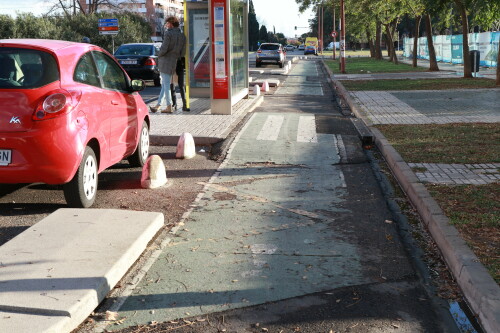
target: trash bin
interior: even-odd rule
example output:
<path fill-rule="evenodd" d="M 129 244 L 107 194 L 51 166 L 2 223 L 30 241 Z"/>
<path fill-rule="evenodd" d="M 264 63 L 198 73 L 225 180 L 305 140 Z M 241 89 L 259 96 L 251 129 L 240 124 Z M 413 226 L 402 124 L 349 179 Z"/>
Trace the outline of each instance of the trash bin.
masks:
<path fill-rule="evenodd" d="M 473 50 L 469 52 L 470 57 L 471 69 L 472 72 L 479 72 L 480 56 L 480 51 L 476 50 Z"/>

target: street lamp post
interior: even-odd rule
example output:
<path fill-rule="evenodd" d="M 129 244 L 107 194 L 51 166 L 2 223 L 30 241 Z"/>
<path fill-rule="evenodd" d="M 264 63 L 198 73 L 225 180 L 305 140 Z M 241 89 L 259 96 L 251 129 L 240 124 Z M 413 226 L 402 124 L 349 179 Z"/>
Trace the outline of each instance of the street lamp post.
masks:
<path fill-rule="evenodd" d="M 344 4 L 344 0 L 340 0 L 340 14 L 341 26 L 340 47 L 340 70 L 342 74 L 346 74 L 345 65 L 345 15 Z"/>

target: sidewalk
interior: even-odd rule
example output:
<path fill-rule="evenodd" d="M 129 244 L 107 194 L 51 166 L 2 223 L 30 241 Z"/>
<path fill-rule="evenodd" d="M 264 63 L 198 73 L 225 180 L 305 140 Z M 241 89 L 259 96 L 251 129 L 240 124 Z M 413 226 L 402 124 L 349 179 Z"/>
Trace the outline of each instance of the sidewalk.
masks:
<path fill-rule="evenodd" d="M 455 64 L 443 62 L 438 62 L 438 66 L 441 71 L 447 71 L 454 72 L 456 75 L 463 76 L 463 64 Z M 479 72 L 477 74 L 477 77 L 489 78 L 495 80 L 496 78 L 496 67 L 488 67 L 480 66 Z M 417 59 L 417 66 L 427 68 L 429 68 L 429 60 L 423 59 Z M 398 60 L 403 63 L 412 64 L 412 58 L 400 57 Z M 474 72 L 472 76 L 476 76 Z"/>
<path fill-rule="evenodd" d="M 400 185 L 416 209 L 440 250 L 449 268 L 460 287 L 469 306 L 486 332 L 500 332 L 500 288 L 461 237 L 422 183 L 435 181 L 447 184 L 480 184 L 499 181 L 498 164 L 486 165 L 407 164 L 378 129 L 371 127 L 376 144 Z M 339 80 L 344 79 L 374 79 L 395 78 L 399 75 L 405 78 L 420 78 L 432 75 L 443 77 L 443 73 L 415 73 L 364 75 L 333 75 L 326 66 L 338 94 L 357 117 L 362 119 L 369 127 L 378 124 L 410 124 L 473 122 L 485 122 L 496 123 L 500 122 L 500 89 L 440 91 L 365 91 L 353 92 L 347 91 Z M 452 71 L 458 75 L 463 75 L 462 66 L 439 63 L 440 68 Z M 483 77 L 494 78 L 496 69 L 481 69 Z M 415 174 L 411 167 L 424 167 L 428 171 Z M 419 66 L 428 66 L 428 61 L 418 59 Z M 410 59 L 401 61 L 412 63 Z M 483 172 L 489 174 L 485 179 Z"/>

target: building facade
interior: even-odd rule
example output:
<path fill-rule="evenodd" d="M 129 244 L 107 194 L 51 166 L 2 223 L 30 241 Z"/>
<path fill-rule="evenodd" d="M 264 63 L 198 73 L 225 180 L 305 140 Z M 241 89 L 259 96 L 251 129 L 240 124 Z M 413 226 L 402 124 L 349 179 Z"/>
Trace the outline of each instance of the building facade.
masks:
<path fill-rule="evenodd" d="M 175 16 L 179 18 L 182 27 L 184 21 L 183 0 L 111 0 L 107 1 L 99 0 L 79 0 L 80 5 L 85 12 L 88 13 L 104 11 L 111 11 L 109 12 L 125 10 L 136 13 L 142 16 L 150 23 L 153 33 L 151 37 L 153 41 L 161 41 L 164 29 L 165 20 L 170 16 Z"/>

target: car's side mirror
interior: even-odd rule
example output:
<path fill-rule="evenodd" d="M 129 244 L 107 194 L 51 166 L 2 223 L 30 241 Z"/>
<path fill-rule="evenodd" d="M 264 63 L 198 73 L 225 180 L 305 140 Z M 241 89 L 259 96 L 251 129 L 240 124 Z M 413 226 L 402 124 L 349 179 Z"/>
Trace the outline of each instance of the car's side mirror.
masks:
<path fill-rule="evenodd" d="M 132 91 L 141 91 L 145 89 L 146 85 L 144 80 L 140 79 L 136 79 L 131 81 L 131 87 Z"/>

